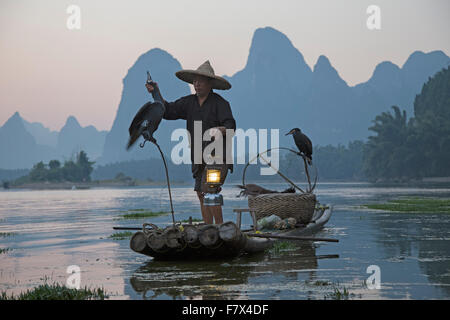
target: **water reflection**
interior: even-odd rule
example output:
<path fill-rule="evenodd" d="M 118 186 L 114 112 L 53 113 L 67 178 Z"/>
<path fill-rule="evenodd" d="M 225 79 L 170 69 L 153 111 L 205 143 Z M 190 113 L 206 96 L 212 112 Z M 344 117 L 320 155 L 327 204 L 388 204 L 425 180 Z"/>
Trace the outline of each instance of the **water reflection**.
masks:
<path fill-rule="evenodd" d="M 67 277 L 66 267 L 75 264 L 81 266 L 83 286 L 102 286 L 113 294 L 112 298 L 181 299 L 219 298 L 224 299 L 323 299 L 325 292 L 331 287 L 320 288 L 313 283 L 323 281 L 341 284 L 353 292 L 362 294 L 362 298 L 390 298 L 443 299 L 450 298 L 450 215 L 438 214 L 413 214 L 383 213 L 360 209 L 362 204 L 387 200 L 401 196 L 430 196 L 450 198 L 450 187 L 438 185 L 407 187 L 375 187 L 369 184 L 332 183 L 318 185 L 316 192 L 321 203 L 332 203 L 335 209 L 330 221 L 319 236 L 339 239 L 340 243 L 298 243 L 298 249 L 285 254 L 264 254 L 256 256 L 243 256 L 232 260 L 193 262 L 158 262 L 132 252 L 127 241 L 115 241 L 108 237 L 113 233 L 112 226 L 138 226 L 148 221 L 162 226 L 171 222 L 170 216 L 162 216 L 145 220 L 116 220 L 130 209 L 143 208 L 159 211 L 169 209 L 166 188 L 139 188 L 43 191 L 0 191 L 0 234 L 0 248 L 12 249 L 0 255 L 0 289 L 16 293 L 40 284 L 44 275 L 64 283 Z M 173 191 L 175 203 L 176 218 L 200 217 L 198 201 L 191 187 L 175 187 Z M 224 187 L 225 206 L 224 213 L 225 220 L 234 220 L 233 208 L 246 206 L 247 200 L 235 198 L 237 191 L 232 185 Z M 366 268 L 373 264 L 381 266 L 382 290 L 368 290 L 361 285 L 367 278 Z M 267 189 L 284 189 L 286 184 L 263 184 Z M 243 222 L 246 228 L 252 221 L 246 215 Z M 339 259 L 330 259 L 329 254 L 339 254 Z"/>
<path fill-rule="evenodd" d="M 450 296 L 450 215 L 443 214 L 397 213 L 389 213 L 379 216 L 373 215 L 370 220 L 376 229 L 385 231 L 378 233 L 376 241 L 384 248 L 386 261 L 397 263 L 404 263 L 410 260 L 417 260 L 421 272 L 428 278 L 428 282 L 433 284 L 442 291 L 444 296 Z M 386 272 L 395 273 L 395 266 L 391 266 Z M 415 278 L 418 283 L 420 282 L 420 275 L 416 275 Z"/>
<path fill-rule="evenodd" d="M 229 260 L 224 260 L 193 262 L 180 262 L 176 263 L 151 260 L 151 261 L 137 269 L 130 278 L 130 283 L 133 289 L 145 299 L 248 299 L 257 294 L 265 295 L 265 292 L 255 292 L 251 287 L 251 281 L 268 274 L 272 280 L 281 276 L 284 282 L 298 282 L 299 276 L 305 281 L 313 281 L 316 277 L 316 270 L 318 266 L 318 259 L 325 259 L 338 258 L 338 255 L 316 256 L 314 243 L 308 242 L 303 242 L 296 245 L 296 249 L 285 252 L 273 253 L 262 253 L 255 255 L 245 255 Z"/>

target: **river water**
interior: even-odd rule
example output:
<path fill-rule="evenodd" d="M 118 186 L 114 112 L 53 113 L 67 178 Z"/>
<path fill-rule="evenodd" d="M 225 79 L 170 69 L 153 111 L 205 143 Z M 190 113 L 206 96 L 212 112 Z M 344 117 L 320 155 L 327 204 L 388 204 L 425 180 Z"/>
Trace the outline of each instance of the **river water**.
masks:
<path fill-rule="evenodd" d="M 271 252 L 255 256 L 242 256 L 231 260 L 192 262 L 159 262 L 129 250 L 129 240 L 114 240 L 107 237 L 114 233 L 112 226 L 141 226 L 144 221 L 159 225 L 170 224 L 170 215 L 143 220 L 121 220 L 120 216 L 132 209 L 169 210 L 167 189 L 158 187 L 43 191 L 0 191 L 0 249 L 10 249 L 0 255 L 0 292 L 17 293 L 46 282 L 66 283 L 68 266 L 80 266 L 82 287 L 103 287 L 112 299 L 331 299 L 336 290 L 348 292 L 351 299 L 448 299 L 450 295 L 450 215 L 446 214 L 376 212 L 358 207 L 362 204 L 380 202 L 404 196 L 417 196 L 450 197 L 450 187 L 443 185 L 423 185 L 415 187 L 381 187 L 363 183 L 320 183 L 315 192 L 321 204 L 332 204 L 334 208 L 332 218 L 318 236 L 339 239 L 339 243 L 325 242 L 302 242 L 289 251 Z M 177 220 L 200 217 L 198 201 L 191 187 L 176 187 L 172 189 Z M 232 208 L 247 207 L 247 199 L 235 198 L 239 191 L 230 184 L 224 187 L 224 220 L 235 220 Z M 379 289 L 365 282 L 371 276 L 379 275 Z M 286 188 L 286 184 L 262 184 L 266 187 L 279 190 Z M 244 217 L 243 223 L 249 226 L 251 222 L 249 217 Z"/>

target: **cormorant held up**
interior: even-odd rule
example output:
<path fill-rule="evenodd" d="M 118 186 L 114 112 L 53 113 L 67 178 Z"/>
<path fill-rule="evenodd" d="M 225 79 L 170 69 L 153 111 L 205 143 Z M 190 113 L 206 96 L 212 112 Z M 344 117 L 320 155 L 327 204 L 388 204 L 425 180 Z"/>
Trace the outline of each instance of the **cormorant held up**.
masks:
<path fill-rule="evenodd" d="M 157 130 L 165 112 L 164 102 L 158 87 L 156 83 L 152 81 L 149 72 L 147 72 L 147 83 L 155 87 L 152 93 L 154 101 L 153 103 L 149 102 L 143 105 L 138 112 L 134 118 L 129 128 L 129 132 L 130 136 L 127 146 L 127 150 L 132 146 L 141 135 L 143 135 L 144 139 L 156 143 L 156 140 L 153 136 L 154 132 Z"/>

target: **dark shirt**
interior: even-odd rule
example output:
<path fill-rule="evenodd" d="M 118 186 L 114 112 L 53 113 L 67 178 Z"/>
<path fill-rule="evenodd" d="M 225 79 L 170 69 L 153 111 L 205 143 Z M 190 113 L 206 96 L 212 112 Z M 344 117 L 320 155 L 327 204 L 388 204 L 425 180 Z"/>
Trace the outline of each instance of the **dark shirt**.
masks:
<path fill-rule="evenodd" d="M 202 138 L 204 133 L 204 132 L 211 128 L 223 126 L 228 129 L 236 130 L 236 123 L 233 117 L 229 102 L 219 95 L 212 91 L 211 91 L 206 99 L 200 107 L 197 95 L 194 94 L 183 97 L 173 102 L 169 102 L 165 101 L 165 106 L 166 110 L 164 114 L 163 118 L 167 120 L 173 120 L 182 119 L 186 120 L 186 126 L 191 138 L 190 147 L 191 145 L 191 153 L 192 169 L 195 178 L 198 168 L 199 167 L 194 165 L 194 144 L 198 139 L 194 139 L 194 121 L 202 121 Z M 210 143 L 210 141 L 202 142 L 202 153 L 206 145 Z M 224 160 L 226 157 L 226 151 L 224 148 L 223 152 Z M 232 171 L 232 166 L 230 163 L 229 167 Z M 224 145 L 225 143 L 225 135 L 224 137 Z"/>

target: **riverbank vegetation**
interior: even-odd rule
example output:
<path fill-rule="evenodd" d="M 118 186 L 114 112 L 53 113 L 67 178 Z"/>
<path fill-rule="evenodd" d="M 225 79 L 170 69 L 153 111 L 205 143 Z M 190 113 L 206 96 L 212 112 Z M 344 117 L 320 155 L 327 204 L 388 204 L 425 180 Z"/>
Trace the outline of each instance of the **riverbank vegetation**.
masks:
<path fill-rule="evenodd" d="M 5 292 L 0 292 L 0 300 L 103 300 L 108 297 L 103 288 L 90 289 L 86 287 L 81 289 L 72 289 L 57 283 L 51 284 L 44 283 L 44 284 L 38 286 L 25 292 L 21 293 L 18 295 L 9 295 Z"/>
<path fill-rule="evenodd" d="M 407 119 L 407 114 L 397 106 L 392 107 L 393 113 L 384 112 L 376 117 L 370 130 L 377 134 L 370 137 L 365 149 L 363 157 L 363 170 L 366 177 L 371 181 L 405 181 L 427 177 L 450 177 L 450 67 L 442 70 L 432 77 L 423 86 L 420 94 L 416 96 L 414 103 L 414 117 Z"/>
<path fill-rule="evenodd" d="M 87 154 L 84 151 L 80 151 L 75 157 L 75 159 L 65 161 L 63 165 L 57 160 L 51 160 L 48 164 L 44 164 L 42 161 L 34 165 L 28 175 L 21 177 L 11 182 L 9 186 L 16 186 L 29 183 L 56 182 L 87 182 L 91 181 L 90 175 L 93 170 L 93 166 L 94 162 L 89 161 Z"/>

